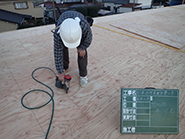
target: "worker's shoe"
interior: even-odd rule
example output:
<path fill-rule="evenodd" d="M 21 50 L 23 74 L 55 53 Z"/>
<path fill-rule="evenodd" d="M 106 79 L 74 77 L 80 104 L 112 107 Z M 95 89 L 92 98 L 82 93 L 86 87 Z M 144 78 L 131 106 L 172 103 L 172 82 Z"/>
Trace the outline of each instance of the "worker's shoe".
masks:
<path fill-rule="evenodd" d="M 80 77 L 80 86 L 84 88 L 85 87 L 86 87 L 88 83 L 88 79 L 87 76 L 85 77 Z"/>

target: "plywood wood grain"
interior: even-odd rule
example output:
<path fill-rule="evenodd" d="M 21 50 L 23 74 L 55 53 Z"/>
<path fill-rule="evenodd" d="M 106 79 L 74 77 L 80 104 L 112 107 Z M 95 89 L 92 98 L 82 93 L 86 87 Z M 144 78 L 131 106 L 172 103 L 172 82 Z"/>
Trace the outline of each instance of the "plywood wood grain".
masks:
<path fill-rule="evenodd" d="M 55 109 L 53 121 L 48 138 L 57 139 L 128 139 L 133 138 L 141 139 L 145 138 L 156 139 L 184 139 L 185 131 L 185 53 L 181 52 L 127 36 L 93 26 L 92 28 L 93 36 L 93 40 L 91 45 L 88 49 L 88 73 L 89 83 L 86 88 L 79 87 L 79 74 L 77 62 L 77 54 L 76 49 L 69 50 L 70 60 L 69 69 L 65 72 L 72 76 L 71 85 L 68 95 L 65 91 L 55 87 L 55 76 L 51 71 L 44 69 L 35 72 L 34 77 L 51 87 L 54 92 Z M 31 74 L 34 69 L 41 66 L 49 67 L 56 72 L 54 63 L 53 50 L 53 34 L 49 31 L 55 27 L 53 25 L 39 27 L 15 31 L 0 33 L 0 127 L 0 138 L 12 139 L 13 138 L 33 138 L 44 139 L 47 130 L 52 110 L 52 104 L 50 103 L 43 108 L 31 111 L 22 107 L 21 102 L 21 97 L 28 91 L 35 89 L 39 89 L 50 90 L 34 81 L 31 77 Z M 120 96 L 122 88 L 139 88 L 150 87 L 172 89 L 179 89 L 179 135 L 166 135 L 142 134 L 124 135 L 120 134 Z M 129 34 L 133 34 L 111 26 L 109 24 L 119 23 L 118 26 L 122 26 L 122 20 L 128 23 L 132 23 L 142 27 L 144 26 L 165 32 L 173 36 L 177 33 L 177 36 L 184 37 L 185 32 L 183 24 L 184 5 L 177 8 L 163 8 L 155 10 L 150 10 L 95 18 L 95 24 L 117 31 Z M 41 105 L 50 99 L 48 95 L 38 92 L 27 95 L 24 101 L 26 105 L 33 107 Z M 160 23 L 164 23 L 165 19 L 168 19 L 167 25 L 172 27 L 160 27 Z M 170 18 L 172 13 L 177 14 L 174 18 Z M 165 15 L 164 19 L 160 15 Z M 166 14 L 168 11 L 170 14 Z M 175 29 L 175 23 L 177 26 Z"/>
<path fill-rule="evenodd" d="M 183 47 L 184 47 L 185 42 L 184 38 L 176 35 L 169 34 L 169 33 L 146 26 L 145 26 L 131 22 L 125 21 L 119 21 L 110 25 L 117 28 L 122 29 L 129 32 L 145 38 L 151 40 L 155 42 L 157 42 L 174 47 L 180 49 Z"/>
<path fill-rule="evenodd" d="M 137 33 L 146 37 L 148 37 L 157 41 L 164 43 L 166 42 L 168 45 L 172 45 L 174 47 L 180 48 L 184 50 L 185 42 L 184 44 L 184 39 L 183 39 L 185 36 L 183 32 L 185 31 L 184 24 L 185 20 L 184 11 L 184 5 L 180 5 L 180 6 L 167 7 L 158 9 L 153 9 L 151 10 L 134 12 L 134 14 L 130 13 L 119 15 L 112 16 L 111 18 L 107 18 L 101 17 L 103 21 L 99 20 L 94 23 L 112 29 L 111 27 L 108 27 L 106 23 L 110 23 L 108 24 L 111 25 L 115 26 L 118 24 L 121 24 L 116 27 L 119 27 L 128 31 L 132 34 L 133 33 Z M 176 22 L 179 18 L 180 19 L 178 23 Z M 113 28 L 113 30 L 117 30 L 115 29 Z"/>

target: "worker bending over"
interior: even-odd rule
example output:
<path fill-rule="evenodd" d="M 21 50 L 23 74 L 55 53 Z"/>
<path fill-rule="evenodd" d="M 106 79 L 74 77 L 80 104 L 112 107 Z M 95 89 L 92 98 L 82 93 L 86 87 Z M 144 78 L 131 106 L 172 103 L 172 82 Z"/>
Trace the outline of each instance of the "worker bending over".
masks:
<path fill-rule="evenodd" d="M 92 32 L 90 28 L 91 25 L 92 27 L 93 19 L 89 17 L 85 18 L 82 14 L 76 11 L 64 11 L 66 12 L 62 13 L 58 20 L 57 27 L 59 28 L 55 30 L 54 37 L 54 56 L 56 69 L 59 75 L 59 81 L 60 79 L 63 83 L 64 81 L 64 75 L 65 77 L 64 71 L 68 69 L 69 65 L 69 57 L 68 48 L 77 48 L 78 58 L 78 64 L 80 79 L 80 86 L 85 88 L 88 82 L 87 73 L 87 66 L 88 62 L 87 49 L 90 45 L 92 41 Z"/>

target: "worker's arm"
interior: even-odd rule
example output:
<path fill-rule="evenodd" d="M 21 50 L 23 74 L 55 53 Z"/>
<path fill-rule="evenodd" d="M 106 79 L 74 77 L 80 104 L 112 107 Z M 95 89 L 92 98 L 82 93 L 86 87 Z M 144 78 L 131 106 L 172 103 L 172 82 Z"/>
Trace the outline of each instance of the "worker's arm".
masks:
<path fill-rule="evenodd" d="M 85 50 L 77 49 L 77 53 L 78 53 L 80 57 L 84 57 L 86 55 L 86 51 Z"/>
<path fill-rule="evenodd" d="M 92 41 L 92 32 L 90 27 L 88 23 L 86 22 L 88 21 L 81 21 L 80 26 L 81 24 L 82 32 L 82 37 L 80 45 L 79 44 L 78 49 L 85 50 L 89 47 Z"/>
<path fill-rule="evenodd" d="M 58 33 L 57 35 L 57 31 L 55 31 L 54 36 L 54 52 L 55 66 L 57 71 L 59 75 L 59 80 L 62 80 L 64 83 L 64 77 L 63 62 L 63 44 L 59 35 Z"/>

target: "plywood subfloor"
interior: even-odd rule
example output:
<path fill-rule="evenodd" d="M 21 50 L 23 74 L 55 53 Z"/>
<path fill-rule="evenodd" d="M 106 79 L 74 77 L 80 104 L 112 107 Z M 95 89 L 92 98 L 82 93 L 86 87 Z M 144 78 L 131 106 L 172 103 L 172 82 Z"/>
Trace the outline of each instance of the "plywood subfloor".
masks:
<path fill-rule="evenodd" d="M 157 42 L 173 47 L 180 49 L 184 47 L 185 41 L 183 37 L 175 35 L 170 34 L 161 30 L 162 29 L 158 30 L 157 29 L 146 26 L 140 25 L 142 24 L 137 24 L 132 22 L 126 21 L 118 21 L 110 25 L 112 25 L 112 26 L 120 29 L 137 35 L 142 37 L 146 38 L 155 42 Z"/>
<path fill-rule="evenodd" d="M 52 72 L 44 69 L 36 72 L 35 75 L 38 79 L 51 87 L 55 93 L 54 97 L 55 103 L 55 111 L 52 126 L 48 138 L 53 139 L 126 139 L 134 138 L 166 139 L 184 139 L 185 135 L 185 57 L 185 53 L 144 41 L 123 35 L 94 26 L 92 28 L 93 36 L 93 40 L 92 44 L 88 50 L 89 58 L 88 74 L 89 80 L 89 85 L 85 88 L 80 88 L 77 63 L 77 56 L 75 48 L 70 50 L 70 67 L 67 72 L 72 78 L 70 90 L 67 95 L 63 90 L 55 88 L 55 77 Z M 54 28 L 54 25 L 46 26 L 33 28 L 9 32 L 0 33 L 0 112 L 0 138 L 5 139 L 10 139 L 14 138 L 19 139 L 43 139 L 46 133 L 51 115 L 52 105 L 51 103 L 43 108 L 38 110 L 27 110 L 21 106 L 21 97 L 28 91 L 36 88 L 50 90 L 35 82 L 31 77 L 31 72 L 38 67 L 45 66 L 55 70 L 53 55 L 53 36 L 50 30 Z M 179 89 L 179 135 L 162 135 L 146 134 L 120 135 L 120 99 L 121 87 L 126 88 L 136 88 L 153 87 L 163 89 Z M 95 19 L 95 24 L 101 26 L 115 30 L 119 32 L 124 32 L 124 31 L 111 27 L 110 24 L 121 18 L 127 18 L 131 23 L 136 19 L 136 15 L 145 18 L 144 15 L 149 12 L 151 15 L 155 14 L 156 18 L 167 10 L 162 8 L 153 12 L 149 10 L 135 13 L 123 14 L 98 18 Z M 46 94 L 34 92 L 26 97 L 25 104 L 32 107 L 40 105 L 50 99 Z M 180 34 L 185 34 L 185 31 L 179 29 L 184 27 L 179 26 L 175 28 L 164 29 L 174 35 L 178 29 Z M 169 14 L 167 17 L 176 19 L 171 21 L 171 24 L 178 24 L 181 18 L 177 16 L 173 17 Z M 172 10 L 178 12 L 184 12 L 184 6 L 180 6 Z"/>

